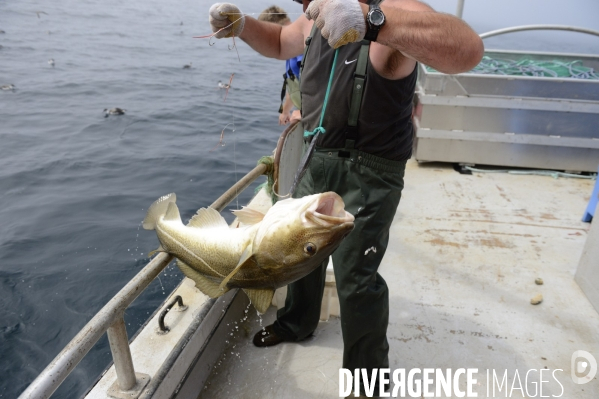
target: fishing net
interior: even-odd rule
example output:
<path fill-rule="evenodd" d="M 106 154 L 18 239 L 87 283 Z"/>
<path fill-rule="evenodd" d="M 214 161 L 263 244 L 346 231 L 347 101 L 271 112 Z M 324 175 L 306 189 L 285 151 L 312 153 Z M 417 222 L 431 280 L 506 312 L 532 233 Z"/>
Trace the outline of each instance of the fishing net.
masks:
<path fill-rule="evenodd" d="M 599 80 L 599 72 L 589 67 L 585 67 L 580 59 L 568 62 L 556 60 L 537 60 L 527 59 L 516 61 L 516 60 L 493 58 L 488 56 L 484 56 L 480 63 L 468 73 L 519 76 L 525 76 L 563 78 L 569 78 L 593 80 Z M 427 67 L 427 71 L 435 71 L 434 69 Z"/>

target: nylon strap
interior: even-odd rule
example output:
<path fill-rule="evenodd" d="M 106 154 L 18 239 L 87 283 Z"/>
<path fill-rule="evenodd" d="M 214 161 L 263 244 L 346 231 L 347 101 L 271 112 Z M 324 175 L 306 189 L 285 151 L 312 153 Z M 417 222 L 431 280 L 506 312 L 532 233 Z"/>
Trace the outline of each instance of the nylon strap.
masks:
<path fill-rule="evenodd" d="M 303 71 L 304 65 L 308 51 L 312 38 L 314 35 L 317 29 L 316 24 L 313 24 L 310 34 L 306 39 L 305 42 L 305 46 L 303 55 L 302 60 L 300 66 L 300 78 L 301 76 Z M 300 109 L 300 114 L 302 113 L 303 109 L 303 100 Z"/>
<path fill-rule="evenodd" d="M 368 55 L 370 42 L 366 41 L 362 41 L 362 43 L 354 75 L 354 82 L 351 100 L 350 111 L 348 119 L 348 126 L 357 126 L 358 117 L 366 78 L 366 70 L 368 59 Z"/>
<path fill-rule="evenodd" d="M 283 79 L 283 84 L 281 92 L 281 102 L 280 107 L 278 112 L 281 113 L 282 113 L 283 109 L 283 106 L 286 93 L 286 76 L 287 75 L 283 74 L 284 80 Z"/>
<path fill-rule="evenodd" d="M 358 136 L 358 119 L 361 106 L 366 79 L 366 72 L 368 61 L 370 41 L 364 39 L 362 42 L 354 76 L 354 80 L 350 105 L 350 109 L 348 119 L 346 135 L 345 149 L 348 150 L 354 149 Z M 370 5 L 379 5 L 383 0 L 372 0 L 367 2 Z"/>
<path fill-rule="evenodd" d="M 306 56 L 311 43 L 311 41 L 316 31 L 317 27 L 315 23 L 314 23 L 309 36 L 306 38 L 304 51 L 302 59 L 300 66 L 300 77 L 303 70 L 305 61 L 306 60 Z"/>
<path fill-rule="evenodd" d="M 351 99 L 350 102 L 350 110 L 349 112 L 345 146 L 346 149 L 354 149 L 358 134 L 358 130 L 357 123 L 363 96 L 364 87 L 366 82 L 366 71 L 368 60 L 370 41 L 362 40 L 355 73 Z"/>

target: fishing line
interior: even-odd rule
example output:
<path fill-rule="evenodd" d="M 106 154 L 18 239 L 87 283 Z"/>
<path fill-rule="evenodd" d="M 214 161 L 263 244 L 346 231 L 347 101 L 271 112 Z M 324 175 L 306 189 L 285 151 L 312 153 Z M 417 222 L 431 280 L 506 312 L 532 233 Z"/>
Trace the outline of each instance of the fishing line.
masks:
<path fill-rule="evenodd" d="M 238 180 L 237 178 L 236 149 L 236 145 L 235 124 L 235 115 L 233 115 L 233 120 L 234 118 L 233 125 L 234 127 L 232 131 L 234 139 L 234 164 L 235 182 L 239 181 Z M 238 210 L 240 209 L 239 206 L 239 196 L 238 189 L 236 186 L 236 205 Z"/>
<path fill-rule="evenodd" d="M 141 122 L 147 121 L 149 119 L 145 119 L 139 119 L 131 122 L 124 127 L 123 130 L 119 136 L 120 138 L 124 137 L 126 130 L 132 125 Z"/>
<path fill-rule="evenodd" d="M 252 13 L 229 13 L 226 15 L 241 15 L 240 17 L 231 22 L 231 23 L 208 35 L 194 36 L 191 38 L 208 39 L 209 46 L 215 45 L 212 41 L 216 34 L 234 25 L 238 21 L 246 16 L 265 15 L 289 15 L 287 16 L 295 15 L 299 16 L 305 14 L 302 12 L 295 13 L 277 12 L 270 12 L 266 13 L 262 12 L 256 12 Z M 237 182 L 236 146 L 237 137 L 235 134 L 235 116 L 233 113 L 233 121 L 225 126 L 221 132 L 221 137 L 219 142 L 210 152 L 220 145 L 224 147 L 224 132 L 229 125 L 233 125 L 232 133 L 233 135 L 233 156 L 235 180 Z M 233 42 L 232 46 L 228 45 L 229 50 L 235 49 L 236 50 L 239 62 L 241 63 L 239 53 L 235 41 L 235 36 L 234 33 L 231 37 Z M 239 198 L 237 188 L 236 189 L 236 206 L 239 210 Z M 225 95 L 225 102 L 234 74 L 232 74 L 229 82 L 229 86 Z M 290 196 L 291 192 L 288 195 L 282 196 L 276 195 L 282 198 Z"/>
<path fill-rule="evenodd" d="M 238 21 L 246 16 L 252 16 L 257 14 L 260 15 L 264 14 L 265 15 L 279 15 L 283 14 L 292 15 L 301 15 L 305 13 L 228 13 L 228 15 L 241 15 L 243 16 L 239 18 L 227 25 L 221 28 L 217 31 L 207 35 L 198 36 L 194 36 L 191 38 L 201 38 L 199 39 L 208 38 L 210 39 L 220 32 L 234 25 L 234 23 Z M 213 46 L 209 39 L 209 45 Z"/>

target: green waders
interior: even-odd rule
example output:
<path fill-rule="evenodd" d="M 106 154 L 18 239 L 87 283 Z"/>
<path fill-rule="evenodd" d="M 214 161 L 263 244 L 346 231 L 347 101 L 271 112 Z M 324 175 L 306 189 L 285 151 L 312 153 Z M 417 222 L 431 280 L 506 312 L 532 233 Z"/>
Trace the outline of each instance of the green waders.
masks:
<path fill-rule="evenodd" d="M 316 148 L 308 168 L 295 193 L 294 197 L 329 191 L 337 192 L 344 200 L 347 211 L 355 215 L 355 228 L 332 255 L 341 313 L 341 322 L 344 346 L 343 367 L 352 370 L 356 368 L 388 368 L 388 344 L 386 334 L 389 315 L 389 301 L 387 284 L 377 271 L 388 244 L 390 226 L 400 200 L 406 162 L 391 161 L 354 150 L 341 149 L 332 149 Z M 311 335 L 318 325 L 325 281 L 327 262 L 324 262 L 320 267 L 305 277 L 289 285 L 285 306 L 278 311 L 278 317 L 274 325 L 275 333 L 289 341 L 299 341 Z"/>

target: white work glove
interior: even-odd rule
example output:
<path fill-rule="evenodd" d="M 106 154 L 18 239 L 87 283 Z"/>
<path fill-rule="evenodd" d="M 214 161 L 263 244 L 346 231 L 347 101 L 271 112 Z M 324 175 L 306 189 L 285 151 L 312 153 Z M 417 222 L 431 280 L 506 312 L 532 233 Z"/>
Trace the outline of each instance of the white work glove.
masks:
<path fill-rule="evenodd" d="M 323 37 L 328 40 L 329 45 L 335 49 L 349 43 L 360 41 L 364 38 L 366 31 L 366 22 L 360 6 L 358 0 L 314 0 L 310 4 L 305 13 L 308 20 L 314 20 L 316 25 L 320 30 Z"/>
<path fill-rule="evenodd" d="M 209 10 L 209 21 L 213 32 L 216 32 L 225 27 L 227 27 L 215 35 L 216 38 L 227 38 L 235 36 L 238 37 L 241 33 L 243 29 L 245 21 L 244 15 L 237 6 L 229 3 L 214 3 Z"/>

